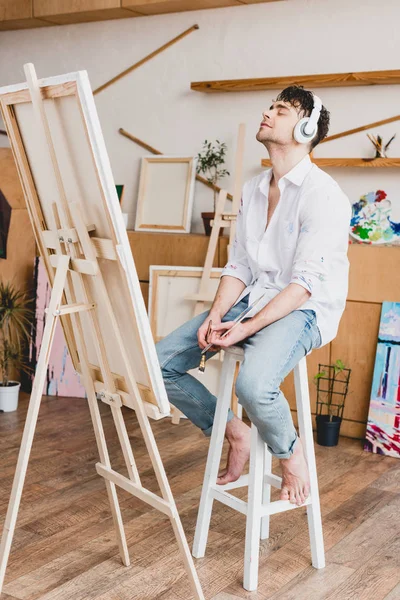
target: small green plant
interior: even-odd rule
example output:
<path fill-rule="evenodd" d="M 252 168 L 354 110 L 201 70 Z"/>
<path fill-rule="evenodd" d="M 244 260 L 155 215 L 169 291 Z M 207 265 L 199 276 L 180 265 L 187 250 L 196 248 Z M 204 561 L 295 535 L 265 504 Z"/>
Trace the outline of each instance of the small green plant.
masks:
<path fill-rule="evenodd" d="M 24 352 L 25 348 L 31 337 L 30 330 L 34 313 L 31 307 L 32 300 L 30 299 L 13 284 L 0 281 L 0 360 L 1 386 L 8 386 L 10 383 L 10 375 L 12 367 L 27 372 L 33 371 L 26 362 Z"/>
<path fill-rule="evenodd" d="M 203 173 L 208 182 L 216 186 L 218 181 L 230 173 L 225 169 L 220 167 L 224 166 L 227 147 L 225 143 L 220 142 L 216 139 L 216 144 L 205 140 L 202 151 L 198 155 L 197 172 L 198 174 Z M 214 213 L 216 208 L 217 190 L 214 189 Z"/>
<path fill-rule="evenodd" d="M 317 386 L 318 392 L 325 392 L 327 400 L 326 402 L 321 402 L 318 398 L 316 403 L 326 404 L 329 417 L 329 421 L 331 421 L 333 416 L 333 409 L 332 402 L 333 394 L 339 394 L 345 397 L 347 393 L 348 380 L 350 375 L 350 370 L 346 368 L 346 367 L 342 360 L 338 359 L 334 364 L 329 367 L 333 370 L 333 378 L 325 370 L 321 370 L 316 374 L 314 376 L 314 382 Z M 349 372 L 347 379 L 344 381 L 340 381 L 341 384 L 345 384 L 345 392 L 339 392 L 334 389 L 335 385 L 335 382 L 339 383 L 336 378 L 341 373 L 346 370 Z M 323 378 L 327 379 L 329 384 L 327 389 L 321 389 L 319 386 L 319 381 Z M 339 406 L 335 404 L 334 406 Z"/>

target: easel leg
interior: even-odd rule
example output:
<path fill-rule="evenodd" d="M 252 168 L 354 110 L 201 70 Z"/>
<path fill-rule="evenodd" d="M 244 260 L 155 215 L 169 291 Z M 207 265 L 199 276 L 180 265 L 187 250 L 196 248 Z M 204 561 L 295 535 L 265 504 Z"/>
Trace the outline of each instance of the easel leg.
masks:
<path fill-rule="evenodd" d="M 48 313 L 41 346 L 25 424 L 13 483 L 0 545 L 0 594 L 2 589 L 16 523 L 24 483 L 41 401 L 43 388 L 46 377 L 46 370 L 53 341 L 58 317 L 56 312 L 60 308 L 70 260 L 68 256 L 62 256 L 59 260 L 50 301 Z"/>
<path fill-rule="evenodd" d="M 82 361 L 82 371 L 85 388 L 87 392 L 88 402 L 90 412 L 100 459 L 102 464 L 111 467 L 99 408 L 92 379 L 86 372 L 86 361 Z M 105 483 L 117 538 L 117 542 L 122 562 L 126 566 L 130 565 L 129 553 L 119 503 L 115 484 L 105 478 Z M 136 465 L 133 463 L 134 472 L 137 473 Z M 80 344 L 78 342 L 78 353 Z M 131 471 L 129 473 L 131 477 Z"/>

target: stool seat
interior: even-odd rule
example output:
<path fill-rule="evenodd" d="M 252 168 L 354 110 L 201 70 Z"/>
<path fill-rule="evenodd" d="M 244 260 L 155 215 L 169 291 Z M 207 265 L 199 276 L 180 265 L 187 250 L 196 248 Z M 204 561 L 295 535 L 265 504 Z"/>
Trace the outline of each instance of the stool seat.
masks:
<path fill-rule="evenodd" d="M 311 351 L 298 362 L 294 369 L 295 390 L 300 436 L 309 470 L 310 482 L 310 495 L 300 507 L 287 500 L 270 501 L 271 486 L 282 489 L 282 478 L 272 473 L 272 456 L 254 424 L 251 427 L 250 473 L 242 475 L 237 481 L 221 485 L 216 484 L 222 452 L 227 419 L 234 379 L 236 364 L 244 360 L 244 350 L 239 346 L 233 346 L 225 349 L 216 408 L 200 502 L 192 551 L 194 558 L 204 557 L 207 541 L 214 499 L 247 516 L 246 517 L 246 531 L 243 587 L 249 591 L 257 590 L 260 540 L 269 538 L 269 529 L 270 515 L 290 510 L 306 507 L 311 548 L 312 565 L 319 569 L 325 567 L 325 559 L 321 515 L 315 457 L 308 383 L 306 357 Z M 248 486 L 248 498 L 247 502 L 232 495 L 228 491 Z"/>

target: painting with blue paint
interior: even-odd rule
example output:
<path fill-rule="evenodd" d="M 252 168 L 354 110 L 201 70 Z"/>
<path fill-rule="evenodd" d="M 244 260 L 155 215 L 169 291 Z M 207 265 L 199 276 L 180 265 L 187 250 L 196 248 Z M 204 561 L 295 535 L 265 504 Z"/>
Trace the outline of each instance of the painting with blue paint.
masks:
<path fill-rule="evenodd" d="M 400 458 L 400 303 L 390 302 L 383 302 L 382 307 L 377 349 L 376 354 L 365 443 L 364 449 L 372 452 Z"/>
<path fill-rule="evenodd" d="M 352 204 L 352 216 L 350 224 L 350 235 L 358 241 L 373 244 L 400 244 L 400 222 L 394 222 L 391 217 L 391 201 L 387 199 L 387 194 L 382 189 L 375 192 L 370 192 L 362 196 L 359 201 Z"/>

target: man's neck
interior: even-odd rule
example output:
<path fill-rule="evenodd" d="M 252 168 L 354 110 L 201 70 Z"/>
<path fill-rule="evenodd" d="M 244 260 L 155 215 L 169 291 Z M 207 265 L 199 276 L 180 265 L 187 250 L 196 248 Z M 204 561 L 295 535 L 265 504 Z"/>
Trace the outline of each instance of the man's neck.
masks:
<path fill-rule="evenodd" d="M 288 148 L 284 146 L 279 146 L 275 144 L 266 145 L 271 161 L 273 173 L 273 179 L 276 185 L 277 185 L 281 177 L 285 175 L 308 154 L 308 147 L 301 146 Z"/>

